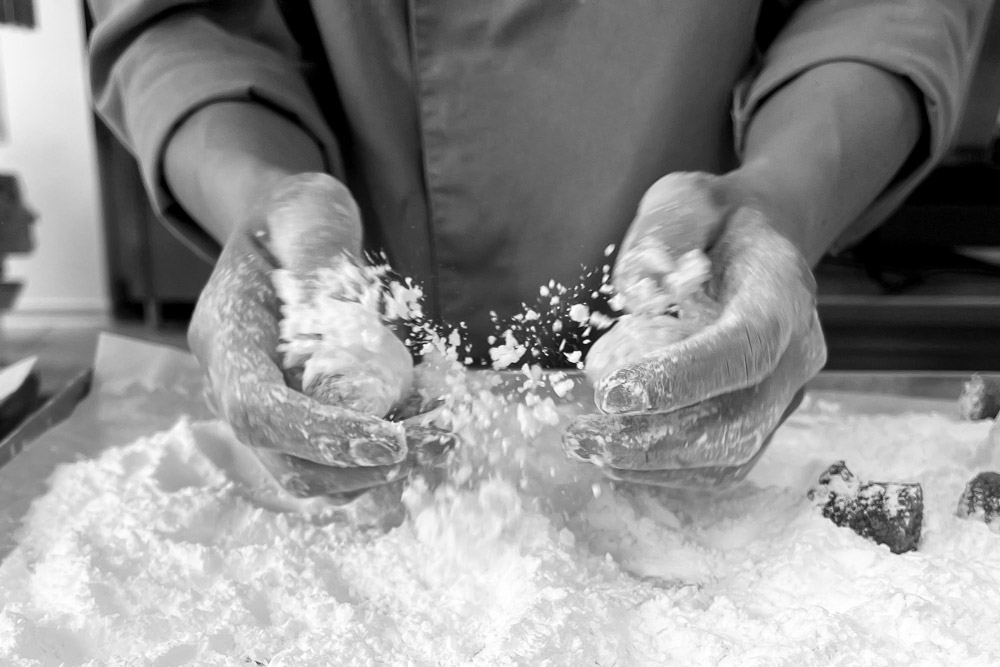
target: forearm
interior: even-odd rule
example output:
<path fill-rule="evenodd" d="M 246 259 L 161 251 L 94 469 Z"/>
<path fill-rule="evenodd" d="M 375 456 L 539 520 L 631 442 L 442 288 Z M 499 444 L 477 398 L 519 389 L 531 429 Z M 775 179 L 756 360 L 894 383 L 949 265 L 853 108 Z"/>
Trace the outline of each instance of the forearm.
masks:
<path fill-rule="evenodd" d="M 259 197 L 280 179 L 291 174 L 325 170 L 322 153 L 313 139 L 293 122 L 261 105 L 242 102 L 222 102 L 209 105 L 191 115 L 172 136 L 165 151 L 163 166 L 167 186 L 186 212 L 219 241 L 224 242 L 232 232 L 249 220 Z"/>
<path fill-rule="evenodd" d="M 853 220 L 891 183 L 916 146 L 923 129 L 923 116 L 917 92 L 904 80 L 879 68 L 859 63 L 835 62 L 810 69 L 774 93 L 756 112 L 747 129 L 744 160 L 740 168 L 727 177 L 770 212 L 775 228 L 797 246 L 811 264 L 815 264 Z"/>

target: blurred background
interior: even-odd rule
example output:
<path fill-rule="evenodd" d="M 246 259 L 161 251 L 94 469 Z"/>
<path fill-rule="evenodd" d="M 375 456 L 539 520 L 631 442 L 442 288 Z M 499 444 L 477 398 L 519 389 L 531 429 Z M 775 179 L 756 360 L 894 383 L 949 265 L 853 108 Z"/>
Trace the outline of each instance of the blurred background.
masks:
<path fill-rule="evenodd" d="M 211 249 L 197 239 L 176 237 L 151 212 L 132 159 L 94 116 L 89 105 L 84 59 L 89 21 L 83 2 L 75 0 L 0 0 L 0 364 L 40 351 L 49 364 L 68 369 L 90 360 L 97 331 L 109 329 L 181 345 L 187 317 L 210 270 Z M 1000 12 L 995 12 L 981 50 L 962 125 L 948 158 L 886 225 L 850 252 L 826 259 L 819 268 L 820 309 L 830 348 L 830 370 L 1000 370 Z M 46 381 L 56 384 L 63 379 L 57 374 Z"/>

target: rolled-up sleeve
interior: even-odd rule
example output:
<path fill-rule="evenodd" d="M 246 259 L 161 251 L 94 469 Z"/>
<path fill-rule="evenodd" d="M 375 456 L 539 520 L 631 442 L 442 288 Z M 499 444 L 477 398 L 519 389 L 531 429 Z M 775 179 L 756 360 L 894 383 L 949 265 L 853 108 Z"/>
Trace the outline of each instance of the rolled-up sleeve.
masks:
<path fill-rule="evenodd" d="M 808 0 L 800 3 L 764 54 L 761 65 L 755 76 L 737 91 L 734 108 L 734 120 L 737 149 L 742 150 L 742 140 L 755 112 L 769 95 L 806 70 L 822 64 L 839 61 L 862 62 L 885 70 L 909 80 L 922 95 L 928 135 L 921 145 L 927 149 L 911 163 L 912 167 L 889 187 L 848 230 L 835 246 L 834 251 L 859 240 L 896 208 L 948 150 L 960 119 L 965 93 L 993 0 Z"/>
<path fill-rule="evenodd" d="M 338 163 L 336 142 L 314 100 L 302 72 L 297 47 L 272 0 L 90 0 L 95 22 L 90 47 L 90 75 L 95 105 L 102 118 L 136 156 L 155 209 L 162 212 L 172 201 L 162 179 L 162 155 L 173 131 L 193 112 L 214 102 L 240 100 L 268 106 L 300 125 L 321 147 L 330 165 Z"/>

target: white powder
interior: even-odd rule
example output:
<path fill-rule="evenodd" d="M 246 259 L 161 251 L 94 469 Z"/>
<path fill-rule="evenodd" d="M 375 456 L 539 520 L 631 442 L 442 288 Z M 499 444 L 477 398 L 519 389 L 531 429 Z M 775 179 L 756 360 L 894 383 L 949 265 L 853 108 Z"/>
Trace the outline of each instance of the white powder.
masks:
<path fill-rule="evenodd" d="M 506 330 L 503 335 L 503 342 L 490 348 L 489 352 L 494 369 L 505 369 L 520 361 L 527 351 L 527 347 L 519 341 L 516 338 L 511 330 Z"/>
<path fill-rule="evenodd" d="M 0 567 L 0 663 L 13 666 L 196 665 L 443 665 L 994 665 L 1000 663 L 1000 537 L 981 523 L 954 517 L 955 504 L 968 480 L 997 456 L 985 423 L 962 423 L 941 415 L 858 416 L 811 404 L 786 424 L 745 484 L 719 495 L 671 493 L 607 483 L 594 467 L 566 460 L 558 442 L 560 427 L 544 425 L 535 438 L 523 438 L 509 414 L 496 415 L 497 437 L 469 449 L 493 453 L 494 471 L 464 485 L 430 491 L 419 481 L 405 490 L 406 522 L 385 533 L 360 529 L 303 512 L 286 513 L 247 489 L 211 445 L 221 427 L 178 424 L 173 430 L 59 469 L 25 520 L 19 545 Z M 919 551 L 897 556 L 820 517 L 804 496 L 821 471 L 840 458 L 862 479 L 921 482 L 925 497 L 925 529 Z M 530 367 L 521 381 L 536 382 Z"/>
<path fill-rule="evenodd" d="M 574 304 L 569 310 L 569 318 L 575 322 L 580 323 L 587 323 L 591 314 L 589 308 L 583 304 Z"/>

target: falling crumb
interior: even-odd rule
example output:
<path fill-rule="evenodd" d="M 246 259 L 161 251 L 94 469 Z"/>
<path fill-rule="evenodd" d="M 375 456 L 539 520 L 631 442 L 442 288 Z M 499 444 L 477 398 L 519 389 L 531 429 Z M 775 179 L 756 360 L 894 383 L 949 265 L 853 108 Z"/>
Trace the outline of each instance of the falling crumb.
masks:
<path fill-rule="evenodd" d="M 591 315 L 590 310 L 585 304 L 574 304 L 569 311 L 569 318 L 573 321 L 582 324 L 586 323 Z"/>
<path fill-rule="evenodd" d="M 552 377 L 551 381 L 552 389 L 559 398 L 565 398 L 571 390 L 575 387 L 575 381 L 571 378 L 562 375 L 561 378 Z"/>
<path fill-rule="evenodd" d="M 611 325 L 615 323 L 615 319 L 597 311 L 595 311 L 590 314 L 588 321 L 589 326 L 599 330 L 603 330 L 611 327 Z"/>
<path fill-rule="evenodd" d="M 495 370 L 500 370 L 508 368 L 521 360 L 527 351 L 526 347 L 519 342 L 514 336 L 513 332 L 509 330 L 503 334 L 503 343 L 490 348 L 489 353 Z"/>

